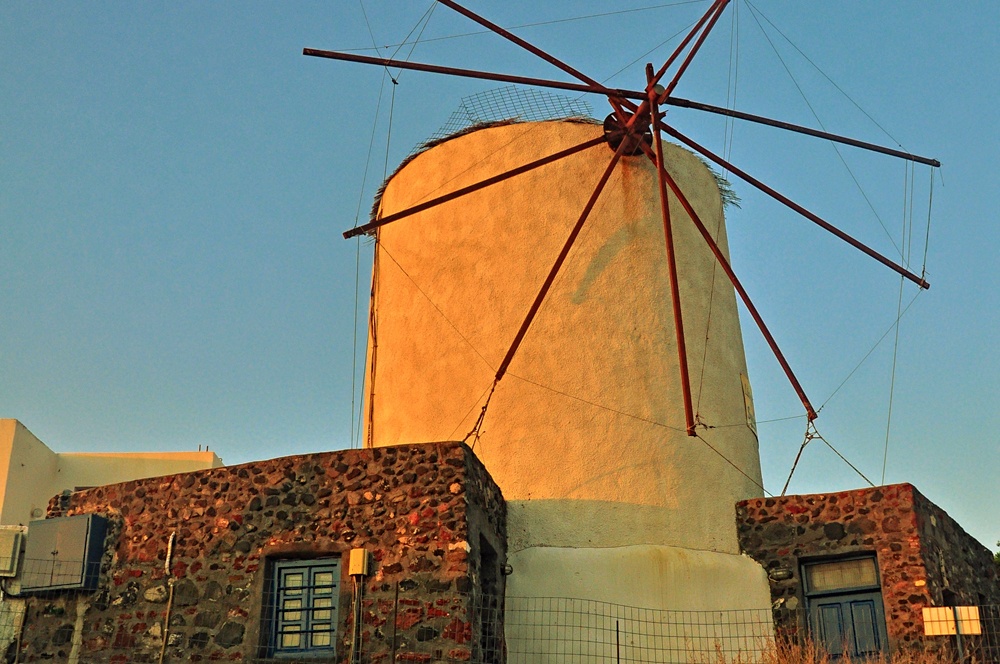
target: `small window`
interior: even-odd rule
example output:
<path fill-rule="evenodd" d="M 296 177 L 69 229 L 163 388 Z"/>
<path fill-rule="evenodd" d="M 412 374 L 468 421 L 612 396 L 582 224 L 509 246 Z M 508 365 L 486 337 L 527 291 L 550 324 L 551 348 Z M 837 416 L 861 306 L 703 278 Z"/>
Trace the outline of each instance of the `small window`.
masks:
<path fill-rule="evenodd" d="M 828 562 L 808 564 L 806 570 L 807 589 L 809 593 L 817 593 L 857 588 L 874 587 L 879 586 L 875 558 L 871 557 Z"/>
<path fill-rule="evenodd" d="M 274 562 L 272 586 L 274 605 L 272 623 L 271 651 L 276 656 L 332 654 L 335 649 L 340 583 L 340 559 L 313 559 L 309 560 L 283 560 Z"/>

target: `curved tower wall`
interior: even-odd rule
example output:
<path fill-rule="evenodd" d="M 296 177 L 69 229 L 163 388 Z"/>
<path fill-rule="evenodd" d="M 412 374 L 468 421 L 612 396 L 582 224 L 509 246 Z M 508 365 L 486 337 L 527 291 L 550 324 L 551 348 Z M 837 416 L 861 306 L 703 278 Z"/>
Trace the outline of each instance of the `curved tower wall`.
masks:
<path fill-rule="evenodd" d="M 758 565 L 739 555 L 734 518 L 736 501 L 760 495 L 760 466 L 734 291 L 676 199 L 671 204 L 693 399 L 701 422 L 700 439 L 686 436 L 655 167 L 644 156 L 623 158 L 605 188 L 491 402 L 474 449 L 501 488 L 509 507 L 508 594 L 579 597 L 636 604 L 638 591 L 648 606 L 667 608 L 743 608 L 769 605 L 766 580 Z M 570 231 L 613 153 L 603 144 L 381 228 L 374 270 L 374 332 L 369 341 L 366 434 L 374 446 L 463 438 L 473 427 L 497 368 Z M 390 178 L 380 202 L 384 216 L 602 135 L 601 127 L 586 123 L 557 121 L 493 126 L 452 138 L 416 156 Z M 714 176 L 693 154 L 664 143 L 668 168 L 725 252 L 727 248 L 720 193 Z"/>

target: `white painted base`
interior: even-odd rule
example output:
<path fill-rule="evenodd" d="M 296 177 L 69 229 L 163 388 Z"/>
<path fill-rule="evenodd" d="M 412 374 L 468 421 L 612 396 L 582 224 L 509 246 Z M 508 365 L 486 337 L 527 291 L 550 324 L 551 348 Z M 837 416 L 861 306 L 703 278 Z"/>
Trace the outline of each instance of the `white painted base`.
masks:
<path fill-rule="evenodd" d="M 741 609 L 769 609 L 771 604 L 766 573 L 760 565 L 747 556 L 654 545 L 637 545 L 611 548 L 581 548 L 535 547 L 508 553 L 507 560 L 514 570 L 507 578 L 506 594 L 511 597 L 563 597 L 580 598 L 653 609 L 688 611 L 711 611 Z"/>
<path fill-rule="evenodd" d="M 746 556 L 655 545 L 641 545 L 609 548 L 530 547 L 507 555 L 514 572 L 507 577 L 505 627 L 508 661 L 544 664 L 570 661 L 593 662 L 703 662 L 751 658 L 769 648 L 773 635 L 767 578 L 763 568 Z"/>

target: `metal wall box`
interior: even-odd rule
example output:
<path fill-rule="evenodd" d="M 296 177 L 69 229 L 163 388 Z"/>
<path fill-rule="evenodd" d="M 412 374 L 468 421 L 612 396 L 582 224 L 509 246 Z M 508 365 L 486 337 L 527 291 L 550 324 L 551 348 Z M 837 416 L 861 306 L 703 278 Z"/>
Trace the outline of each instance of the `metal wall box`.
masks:
<path fill-rule="evenodd" d="M 92 590 L 96 588 L 104 549 L 104 543 L 107 530 L 107 519 L 95 514 L 62 517 L 29 522 L 21 582 L 21 593 L 69 589 Z"/>
<path fill-rule="evenodd" d="M 0 528 L 0 577 L 14 577 L 17 572 L 23 541 L 23 534 L 20 527 L 13 528 Z"/>

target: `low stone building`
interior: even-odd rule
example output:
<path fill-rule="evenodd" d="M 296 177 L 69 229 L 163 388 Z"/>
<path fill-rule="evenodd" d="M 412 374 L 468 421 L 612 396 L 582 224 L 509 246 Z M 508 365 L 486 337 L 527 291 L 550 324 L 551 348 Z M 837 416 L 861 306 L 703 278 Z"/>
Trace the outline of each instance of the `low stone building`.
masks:
<path fill-rule="evenodd" d="M 741 549 L 764 566 L 769 576 L 776 626 L 784 635 L 795 635 L 807 628 L 802 619 L 807 616 L 809 633 L 836 654 L 845 644 L 859 654 L 888 648 L 893 651 L 913 645 L 932 648 L 943 643 L 938 636 L 925 640 L 922 611 L 925 607 L 1000 604 L 1000 588 L 992 552 L 966 533 L 950 516 L 907 483 L 837 493 L 760 498 L 740 502 L 737 507 L 737 522 Z"/>
<path fill-rule="evenodd" d="M 480 609 L 501 602 L 506 551 L 506 506 L 500 491 L 468 447 L 461 443 L 438 443 L 303 455 L 93 488 L 50 502 L 48 519 L 94 513 L 107 518 L 107 537 L 95 589 L 31 593 L 17 661 L 101 662 L 260 661 L 280 656 L 284 662 L 317 655 L 345 662 L 362 647 L 368 662 L 488 659 L 482 651 L 498 652 L 497 635 L 502 634 L 502 610 L 486 612 Z M 364 575 L 361 560 L 371 562 Z"/>

